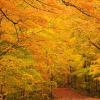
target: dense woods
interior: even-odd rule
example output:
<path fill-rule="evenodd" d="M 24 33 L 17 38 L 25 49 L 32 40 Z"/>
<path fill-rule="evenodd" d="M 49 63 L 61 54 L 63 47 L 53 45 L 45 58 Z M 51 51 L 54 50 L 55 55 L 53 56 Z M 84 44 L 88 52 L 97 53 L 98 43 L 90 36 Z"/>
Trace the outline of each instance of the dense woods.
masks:
<path fill-rule="evenodd" d="M 0 100 L 52 100 L 52 89 L 59 87 L 70 87 L 76 90 L 76 91 L 80 91 L 87 94 L 91 96 L 100 98 L 100 1 L 98 0 L 0 0 Z"/>

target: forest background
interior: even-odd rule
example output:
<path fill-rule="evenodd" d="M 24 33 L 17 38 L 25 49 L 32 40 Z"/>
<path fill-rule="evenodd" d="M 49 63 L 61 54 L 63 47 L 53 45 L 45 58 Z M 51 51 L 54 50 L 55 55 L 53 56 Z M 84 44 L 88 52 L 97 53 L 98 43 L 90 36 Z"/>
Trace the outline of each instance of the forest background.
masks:
<path fill-rule="evenodd" d="M 100 97 L 100 38 L 100 0 L 0 0 L 0 95 L 3 100 L 6 98 L 6 100 L 41 100 L 42 97 L 45 100 L 49 100 L 51 96 L 51 89 L 57 87 L 71 87 L 79 91 L 83 91 L 92 96 Z"/>

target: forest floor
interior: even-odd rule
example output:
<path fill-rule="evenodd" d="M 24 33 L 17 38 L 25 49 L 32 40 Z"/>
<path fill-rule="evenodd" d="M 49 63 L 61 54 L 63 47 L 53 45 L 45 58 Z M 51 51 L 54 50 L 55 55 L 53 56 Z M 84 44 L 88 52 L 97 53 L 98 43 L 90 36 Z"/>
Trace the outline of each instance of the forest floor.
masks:
<path fill-rule="evenodd" d="M 100 100 L 100 98 L 94 98 L 86 96 L 81 93 L 75 91 L 69 88 L 55 88 L 57 89 L 53 89 L 53 93 L 52 93 L 54 97 L 54 99 L 52 100 Z"/>

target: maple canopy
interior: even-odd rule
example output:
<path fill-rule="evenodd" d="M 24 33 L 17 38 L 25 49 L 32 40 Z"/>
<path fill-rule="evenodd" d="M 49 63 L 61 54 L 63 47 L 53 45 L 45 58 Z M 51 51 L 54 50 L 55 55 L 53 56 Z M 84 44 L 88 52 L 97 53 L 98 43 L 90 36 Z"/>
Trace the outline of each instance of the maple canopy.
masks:
<path fill-rule="evenodd" d="M 100 0 L 0 0 L 0 97 L 4 100 L 26 100 L 24 99 L 31 100 L 39 100 L 43 97 L 43 100 L 50 100 L 51 98 L 52 90 L 50 89 L 57 87 L 71 87 L 83 91 L 92 96 L 100 97 L 100 50 Z"/>

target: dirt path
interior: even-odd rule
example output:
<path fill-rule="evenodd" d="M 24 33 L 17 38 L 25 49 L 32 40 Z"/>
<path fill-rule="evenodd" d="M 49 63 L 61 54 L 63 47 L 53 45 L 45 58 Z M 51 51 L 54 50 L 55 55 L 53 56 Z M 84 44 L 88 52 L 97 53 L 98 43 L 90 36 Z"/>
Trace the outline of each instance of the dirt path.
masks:
<path fill-rule="evenodd" d="M 52 100 L 100 100 L 99 98 L 97 99 L 98 98 L 94 98 L 88 97 L 74 91 L 74 90 L 67 88 L 55 88 L 57 89 L 53 89 L 53 93 L 54 99 Z"/>

